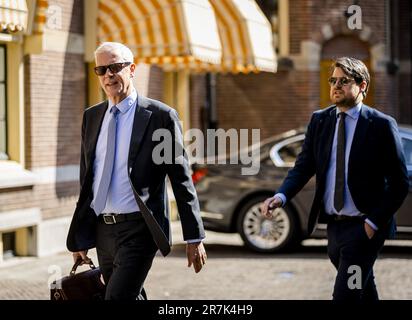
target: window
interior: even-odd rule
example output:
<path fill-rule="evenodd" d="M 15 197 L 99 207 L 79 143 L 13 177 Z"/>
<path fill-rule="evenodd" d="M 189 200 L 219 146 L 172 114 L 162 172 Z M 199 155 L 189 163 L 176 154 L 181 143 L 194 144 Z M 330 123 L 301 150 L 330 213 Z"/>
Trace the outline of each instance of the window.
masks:
<path fill-rule="evenodd" d="M 410 166 L 412 165 L 412 140 L 404 138 L 402 138 L 402 141 L 406 163 L 409 167 Z"/>
<path fill-rule="evenodd" d="M 8 160 L 7 149 L 7 112 L 6 89 L 7 91 L 6 84 L 6 48 L 4 45 L 0 45 L 0 160 Z"/>
<path fill-rule="evenodd" d="M 1 237 L 2 235 L 3 250 L 2 255 L 3 253 L 3 258 L 4 260 L 15 257 L 16 255 L 16 245 L 15 232 L 8 232 L 6 233 L 2 233 Z"/>
<path fill-rule="evenodd" d="M 295 162 L 298 155 L 302 151 L 302 146 L 305 136 L 304 134 L 300 134 L 295 136 L 288 138 L 278 143 L 273 146 L 270 152 L 270 156 L 275 165 L 279 167 L 293 167 Z"/>
<path fill-rule="evenodd" d="M 302 142 L 300 139 L 299 141 L 295 141 L 288 144 L 281 148 L 278 153 L 282 160 L 286 163 L 294 163 L 296 159 L 302 148 Z"/>

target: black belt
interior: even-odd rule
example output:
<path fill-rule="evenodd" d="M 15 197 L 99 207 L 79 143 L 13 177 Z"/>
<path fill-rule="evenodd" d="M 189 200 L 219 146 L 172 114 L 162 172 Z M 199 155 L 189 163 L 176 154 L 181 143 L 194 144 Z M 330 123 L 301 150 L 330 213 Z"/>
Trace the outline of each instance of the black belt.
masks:
<path fill-rule="evenodd" d="M 332 214 L 331 216 L 330 214 L 330 219 L 334 220 L 335 221 L 359 221 L 364 220 L 365 215 L 353 216 L 344 215 Z"/>
<path fill-rule="evenodd" d="M 98 217 L 99 221 L 104 222 L 104 223 L 109 225 L 124 222 L 126 221 L 130 221 L 142 219 L 141 211 L 137 211 L 135 212 L 123 214 L 116 214 L 112 213 L 108 214 L 100 214 Z"/>

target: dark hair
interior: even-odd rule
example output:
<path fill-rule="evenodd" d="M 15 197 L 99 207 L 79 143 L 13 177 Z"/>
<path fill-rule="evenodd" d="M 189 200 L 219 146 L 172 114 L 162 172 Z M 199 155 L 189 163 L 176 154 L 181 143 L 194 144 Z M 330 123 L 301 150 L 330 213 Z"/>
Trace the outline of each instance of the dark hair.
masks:
<path fill-rule="evenodd" d="M 362 93 L 365 99 L 367 93 L 369 89 L 370 79 L 370 75 L 366 66 L 362 61 L 354 58 L 348 57 L 340 57 L 334 61 L 332 67 L 333 69 L 337 68 L 341 68 L 346 75 L 353 77 L 357 84 L 360 84 L 363 80 L 367 84 L 365 89 Z"/>

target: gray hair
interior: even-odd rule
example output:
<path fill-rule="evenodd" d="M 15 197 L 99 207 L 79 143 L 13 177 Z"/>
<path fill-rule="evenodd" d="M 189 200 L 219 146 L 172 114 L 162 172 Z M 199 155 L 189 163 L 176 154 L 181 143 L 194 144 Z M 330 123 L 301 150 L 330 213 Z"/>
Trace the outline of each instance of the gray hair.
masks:
<path fill-rule="evenodd" d="M 116 51 L 123 60 L 123 62 L 129 62 L 133 63 L 134 59 L 132 51 L 126 46 L 121 43 L 115 42 L 102 42 L 95 51 L 94 53 L 95 57 L 95 59 L 98 54 L 100 54 L 104 52 L 111 52 Z"/>

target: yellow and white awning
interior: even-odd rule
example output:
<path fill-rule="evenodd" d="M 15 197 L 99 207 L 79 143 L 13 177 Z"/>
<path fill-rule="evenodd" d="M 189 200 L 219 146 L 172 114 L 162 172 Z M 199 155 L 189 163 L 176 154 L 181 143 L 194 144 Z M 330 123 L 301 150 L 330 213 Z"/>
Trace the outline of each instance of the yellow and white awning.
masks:
<path fill-rule="evenodd" d="M 27 29 L 27 22 L 28 12 L 26 0 L 0 0 L 0 32 L 13 33 L 17 33 L 22 32 Z"/>
<path fill-rule="evenodd" d="M 34 15 L 34 23 L 32 33 L 35 34 L 43 34 L 45 25 L 47 20 L 47 10 L 49 6 L 48 0 L 36 0 L 36 3 Z"/>
<path fill-rule="evenodd" d="M 137 62 L 157 64 L 167 69 L 179 69 L 188 68 L 198 70 L 214 70 L 221 62 L 222 54 L 217 25 L 213 9 L 208 0 L 99 0 L 98 5 L 97 28 L 97 42 L 112 41 L 121 42 L 127 45 L 134 52 Z"/>
<path fill-rule="evenodd" d="M 254 0 L 209 0 L 213 7 L 217 19 L 219 32 L 222 45 L 222 70 L 227 72 L 240 73 L 256 72 L 260 71 L 275 72 L 277 67 L 276 56 L 274 49 L 271 26 L 269 22 Z"/>

